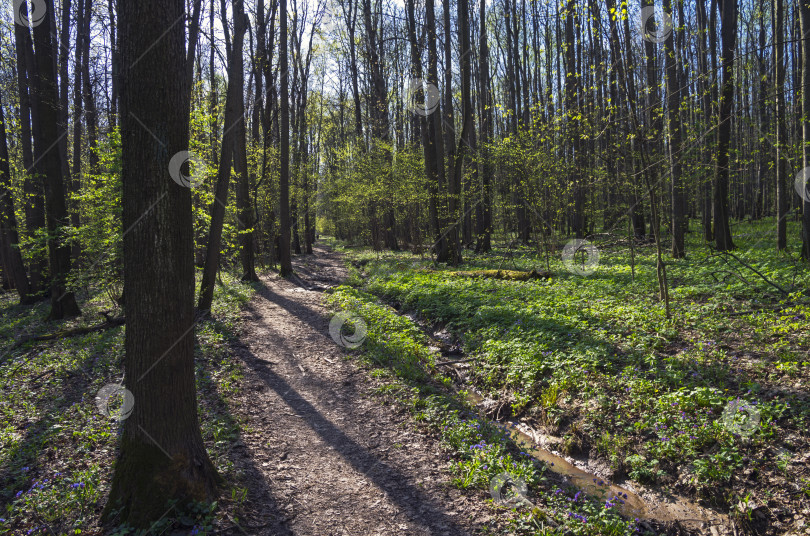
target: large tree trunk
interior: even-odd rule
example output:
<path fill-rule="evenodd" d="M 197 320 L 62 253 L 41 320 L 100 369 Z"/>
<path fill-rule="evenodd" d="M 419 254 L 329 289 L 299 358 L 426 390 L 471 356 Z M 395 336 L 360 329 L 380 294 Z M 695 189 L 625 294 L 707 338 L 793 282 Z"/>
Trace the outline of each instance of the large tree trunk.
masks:
<path fill-rule="evenodd" d="M 729 147 L 731 132 L 731 117 L 734 101 L 734 68 L 737 26 L 737 0 L 720 0 L 721 18 L 722 49 L 721 66 L 723 85 L 721 96 L 718 129 L 714 192 L 714 236 L 717 249 L 721 251 L 726 251 L 734 249 L 729 222 L 728 197 L 729 163 Z"/>
<path fill-rule="evenodd" d="M 21 304 L 29 304 L 33 302 L 31 291 L 19 247 L 19 238 L 11 185 L 11 178 L 6 131 L 6 123 L 4 115 L 2 100 L 0 98 L 0 230 L 4 244 L 4 255 L 5 259 L 4 272 L 13 284 L 19 295 Z"/>
<path fill-rule="evenodd" d="M 119 2 L 122 71 L 121 86 L 123 225 L 126 230 L 123 247 L 127 325 L 125 343 L 124 384 L 134 397 L 134 411 L 124 423 L 119 455 L 104 516 L 109 522 L 120 507 L 120 521 L 144 529 L 162 516 L 171 502 L 212 501 L 217 493 L 218 476 L 206 453 L 198 421 L 194 369 L 194 281 L 191 191 L 166 177 L 169 157 L 188 148 L 190 107 L 185 74 L 185 25 L 173 23 L 184 14 L 183 0 L 142 0 Z M 161 135 L 161 144 L 139 122 Z"/>
<path fill-rule="evenodd" d="M 279 250 L 280 272 L 281 276 L 286 277 L 293 273 L 291 259 L 290 242 L 291 238 L 290 219 L 289 192 L 289 89 L 288 62 L 287 9 L 287 0 L 280 0 L 279 14 L 280 18 L 280 34 L 279 67 L 281 80 L 280 111 L 280 176 L 279 180 L 280 230 L 280 243 Z"/>
<path fill-rule="evenodd" d="M 59 105 L 58 90 L 55 78 L 56 66 L 56 56 L 52 41 L 51 24 L 43 22 L 33 29 L 36 69 L 34 99 L 37 104 L 38 115 L 34 117 L 34 121 L 39 124 L 39 131 L 34 141 L 36 159 L 40 162 L 45 181 L 46 223 L 49 235 L 48 247 L 51 283 L 51 310 L 48 319 L 57 320 L 79 316 L 81 313 L 72 292 L 66 291 L 66 280 L 70 271 L 70 249 L 65 240 L 63 228 L 70 224 L 66 208 L 61 152 L 58 148 L 59 140 L 58 122 L 59 118 Z M 53 0 L 46 0 L 46 6 L 49 20 L 53 17 Z"/>
<path fill-rule="evenodd" d="M 240 111 L 240 103 L 243 103 L 243 86 L 242 59 L 245 28 L 245 17 L 236 15 L 242 11 L 235 7 L 234 14 L 234 29 L 233 44 L 228 62 L 229 80 L 226 95 L 226 108 L 224 118 L 224 127 L 215 192 L 215 198 L 210 207 L 211 220 L 201 284 L 198 308 L 203 311 L 209 311 L 212 303 L 216 274 L 219 268 L 221 241 L 231 173 L 231 167 L 235 141 L 240 132 L 244 139 L 244 119 Z M 234 0 L 241 5 L 243 0 Z"/>

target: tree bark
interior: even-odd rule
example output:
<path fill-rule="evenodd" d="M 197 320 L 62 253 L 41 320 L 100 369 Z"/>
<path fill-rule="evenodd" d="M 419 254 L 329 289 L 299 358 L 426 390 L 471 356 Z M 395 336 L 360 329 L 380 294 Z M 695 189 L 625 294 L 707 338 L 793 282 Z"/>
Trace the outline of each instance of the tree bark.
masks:
<path fill-rule="evenodd" d="M 681 258 L 685 256 L 684 238 L 686 225 L 685 212 L 685 190 L 682 181 L 681 150 L 680 99 L 680 93 L 674 43 L 674 31 L 670 31 L 664 42 L 667 99 L 669 145 L 669 160 L 671 175 L 671 209 L 672 257 Z M 666 13 L 672 14 L 671 0 L 664 0 L 663 6 Z"/>
<path fill-rule="evenodd" d="M 802 211 L 802 258 L 810 263 L 810 189 L 808 185 L 808 166 L 810 166 L 810 1 L 802 0 L 799 7 L 800 14 L 802 39 L 801 43 L 802 49 L 802 73 L 801 77 L 802 91 L 802 153 L 804 171 L 803 175 L 804 183 L 803 195 L 800 196 Z"/>
<path fill-rule="evenodd" d="M 492 133 L 492 101 L 489 90 L 489 50 L 487 40 L 486 15 L 486 0 L 479 0 L 480 37 L 479 48 L 479 78 L 480 82 L 479 95 L 481 113 L 480 118 L 480 140 L 479 153 L 481 160 L 481 167 L 482 207 L 480 220 L 478 221 L 476 252 L 491 252 L 492 212 L 492 167 L 489 161 L 488 141 Z"/>
<path fill-rule="evenodd" d="M 146 528 L 166 513 L 169 502 L 212 501 L 217 494 L 219 478 L 205 450 L 198 421 L 194 365 L 194 285 L 192 207 L 190 190 L 177 184 L 166 175 L 170 156 L 189 149 L 189 103 L 186 78 L 185 27 L 174 22 L 184 15 L 184 0 L 120 0 L 118 10 L 122 65 L 121 86 L 123 214 L 124 239 L 123 250 L 127 324 L 125 340 L 124 384 L 134 397 L 133 413 L 125 420 L 111 490 L 103 515 L 108 523 L 121 507 L 118 522 L 125 522 L 137 528 Z M 160 136 L 159 144 L 138 120 Z"/>
<path fill-rule="evenodd" d="M 32 120 L 35 105 L 33 95 L 35 83 L 35 70 L 31 34 L 29 28 L 20 24 L 14 24 L 20 116 L 20 130 L 23 159 L 23 164 L 25 168 L 24 187 L 25 198 L 23 202 L 27 235 L 32 235 L 45 226 L 44 192 L 40 175 L 41 169 L 39 160 L 35 165 L 32 138 Z M 29 267 L 31 291 L 37 293 L 45 289 L 44 272 L 48 269 L 44 258 L 34 258 Z M 27 7 L 25 2 L 20 7 L 22 16 L 27 17 Z M 33 126 L 38 130 L 39 124 Z"/>
<path fill-rule="evenodd" d="M 82 161 L 83 105 L 81 80 L 83 71 L 82 67 L 84 31 L 84 0 L 77 0 L 76 43 L 74 57 L 73 117 L 73 161 L 71 183 L 71 191 L 76 192 L 80 191 L 82 178 Z M 78 228 L 81 223 L 79 210 L 75 210 L 71 215 L 71 223 Z M 74 259 L 80 259 L 81 249 L 78 241 L 73 245 L 72 254 Z"/>
<path fill-rule="evenodd" d="M 279 0 L 280 32 L 279 67 L 281 80 L 280 111 L 281 120 L 280 131 L 280 173 L 279 184 L 280 240 L 279 251 L 280 271 L 281 277 L 289 277 L 293 272 L 291 261 L 290 240 L 291 240 L 289 194 L 289 88 L 288 65 L 287 0 Z"/>
<path fill-rule="evenodd" d="M 390 182 L 392 178 L 390 167 L 392 160 L 390 149 L 386 146 L 390 138 L 388 111 L 388 93 L 382 63 L 383 59 L 379 53 L 379 47 L 376 22 L 372 19 L 371 6 L 371 0 L 363 0 L 363 13 L 365 25 L 367 42 L 367 52 L 371 74 L 372 96 L 371 124 L 373 137 L 383 142 L 383 151 L 389 170 L 386 174 L 385 180 Z M 385 247 L 392 250 L 399 250 L 396 235 L 396 223 L 393 202 L 389 195 L 383 202 L 384 207 L 383 222 Z"/>
<path fill-rule="evenodd" d="M 721 64 L 723 86 L 720 103 L 720 111 L 718 121 L 718 128 L 714 191 L 714 236 L 717 249 L 721 251 L 728 251 L 735 248 L 732 238 L 729 222 L 728 197 L 729 163 L 729 145 L 731 133 L 731 115 L 733 111 L 734 99 L 734 69 L 737 26 L 737 0 L 720 0 L 722 49 Z"/>
<path fill-rule="evenodd" d="M 90 79 L 90 34 L 93 0 L 84 0 L 85 12 L 83 16 L 84 27 L 83 32 L 84 37 L 83 44 L 84 49 L 82 55 L 82 82 L 84 106 L 88 140 L 88 172 L 91 174 L 98 174 L 98 165 L 99 159 L 96 151 L 97 147 L 97 110 L 95 102 L 93 85 Z"/>
<path fill-rule="evenodd" d="M 37 104 L 38 114 L 34 119 L 39 125 L 39 135 L 35 137 L 35 157 L 40 162 L 45 181 L 46 223 L 49 235 L 48 248 L 51 283 L 51 309 L 48 319 L 57 320 L 79 316 L 81 312 L 75 300 L 73 293 L 66 290 L 66 281 L 70 271 L 70 248 L 65 241 L 63 228 L 70 225 L 65 203 L 65 195 L 62 171 L 62 154 L 58 147 L 60 141 L 58 128 L 59 108 L 58 90 L 55 77 L 56 69 L 56 56 L 52 41 L 51 24 L 43 22 L 33 29 L 36 69 L 34 98 Z M 52 0 L 46 0 L 47 17 L 52 20 L 54 10 Z"/>
<path fill-rule="evenodd" d="M 442 4 L 443 10 L 444 32 L 444 138 L 446 162 L 443 163 L 446 171 L 447 193 L 447 204 L 446 208 L 447 228 L 448 253 L 447 264 L 454 266 L 461 263 L 461 246 L 458 226 L 460 225 L 459 217 L 460 185 L 460 174 L 455 172 L 456 155 L 455 124 L 453 100 L 452 59 L 452 35 L 451 30 L 452 24 L 450 12 L 450 2 L 445 0 Z"/>
<path fill-rule="evenodd" d="M 216 275 L 219 268 L 221 242 L 225 213 L 228 202 L 228 195 L 235 142 L 240 133 L 244 139 L 244 119 L 240 111 L 240 103 L 243 103 L 243 75 L 242 71 L 243 61 L 242 57 L 245 29 L 245 17 L 236 15 L 243 12 L 234 7 L 234 30 L 233 43 L 228 61 L 228 72 L 229 78 L 226 95 L 226 108 L 224 116 L 224 126 L 215 191 L 215 198 L 210 207 L 211 220 L 202 277 L 198 307 L 201 311 L 209 311 L 212 303 Z M 242 0 L 235 0 L 236 3 L 242 4 Z"/>
<path fill-rule="evenodd" d="M 253 212 L 250 200 L 250 188 L 247 161 L 247 155 L 244 96 L 244 70 L 242 49 L 237 52 L 237 37 L 234 37 L 234 64 L 229 77 L 229 88 L 232 83 L 234 87 L 235 106 L 234 113 L 237 122 L 233 125 L 234 133 L 234 162 L 237 173 L 236 196 L 236 203 L 240 249 L 240 258 L 242 266 L 242 281 L 259 281 L 255 271 L 255 258 L 253 246 L 253 231 L 254 223 Z M 235 0 L 233 4 L 234 14 L 234 34 L 240 33 L 243 37 L 250 22 L 245 13 L 243 0 Z"/>
<path fill-rule="evenodd" d="M 428 135 L 428 145 L 425 149 L 426 153 L 426 165 L 429 165 L 430 209 L 436 240 L 434 246 L 437 262 L 447 262 L 449 258 L 449 244 L 445 230 L 446 221 L 444 201 L 445 186 L 444 143 L 442 137 L 442 131 L 441 110 L 436 102 L 436 110 L 428 115 L 427 123 Z M 428 72 L 427 83 L 432 86 L 438 91 L 439 84 L 438 73 L 438 55 L 434 0 L 425 0 L 428 54 Z"/>
<path fill-rule="evenodd" d="M 458 150 L 455 156 L 453 181 L 459 189 L 462 182 L 464 163 L 468 150 L 472 150 L 474 131 L 474 124 L 472 100 L 471 73 L 471 64 L 472 60 L 471 53 L 469 15 L 468 0 L 457 0 L 458 29 L 460 49 L 460 61 L 462 113 L 462 130 L 459 142 Z M 461 263 L 461 245 L 459 241 L 457 252 L 456 265 Z M 456 193 L 461 194 L 457 188 Z M 460 219 L 464 219 L 464 214 Z"/>
<path fill-rule="evenodd" d="M 6 131 L 6 124 L 1 96 L 0 98 L 0 229 L 4 244 L 4 256 L 6 261 L 4 270 L 13 284 L 19 295 L 21 304 L 29 304 L 34 302 L 19 247 L 19 238 L 11 185 L 11 176 Z"/>

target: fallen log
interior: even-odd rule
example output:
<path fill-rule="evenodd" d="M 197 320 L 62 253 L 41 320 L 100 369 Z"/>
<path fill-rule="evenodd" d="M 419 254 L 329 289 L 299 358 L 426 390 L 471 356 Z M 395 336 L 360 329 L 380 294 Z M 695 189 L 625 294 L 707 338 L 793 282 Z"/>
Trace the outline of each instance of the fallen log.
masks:
<path fill-rule="evenodd" d="M 540 271 L 532 270 L 528 272 L 524 271 L 506 270 L 475 270 L 473 271 L 460 271 L 446 272 L 450 275 L 461 277 L 480 278 L 489 278 L 514 281 L 526 281 L 540 279 L 547 279 L 552 277 L 552 273 L 547 271 Z"/>
<path fill-rule="evenodd" d="M 31 342 L 40 342 L 59 339 L 88 334 L 93 332 L 100 331 L 120 326 L 125 324 L 125 317 L 108 317 L 106 321 L 100 324 L 93 326 L 88 326 L 60 331 L 49 334 L 34 336 L 26 336 L 16 340 L 12 345 L 5 353 L 0 362 L 5 361 L 12 352 L 24 344 Z"/>

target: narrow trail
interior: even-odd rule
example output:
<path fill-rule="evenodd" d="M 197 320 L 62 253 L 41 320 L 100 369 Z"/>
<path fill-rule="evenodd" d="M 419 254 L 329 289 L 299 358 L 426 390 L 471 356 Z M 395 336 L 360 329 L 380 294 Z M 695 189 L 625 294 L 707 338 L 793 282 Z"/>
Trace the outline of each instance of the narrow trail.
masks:
<path fill-rule="evenodd" d="M 247 367 L 236 412 L 244 419 L 241 439 L 235 446 L 232 458 L 245 475 L 250 489 L 247 501 L 249 519 L 240 524 L 244 533 L 267 535 L 451 535 L 480 534 L 494 519 L 480 492 L 463 493 L 451 485 L 438 439 L 418 432 L 407 414 L 371 392 L 379 383 L 349 360 L 328 334 L 329 315 L 323 304 L 322 289 L 340 283 L 347 275 L 338 254 L 318 246 L 313 256 L 300 256 L 293 262 L 297 277 L 291 282 L 274 274 L 263 278 L 261 288 L 243 311 L 244 333 L 234 350 Z"/>

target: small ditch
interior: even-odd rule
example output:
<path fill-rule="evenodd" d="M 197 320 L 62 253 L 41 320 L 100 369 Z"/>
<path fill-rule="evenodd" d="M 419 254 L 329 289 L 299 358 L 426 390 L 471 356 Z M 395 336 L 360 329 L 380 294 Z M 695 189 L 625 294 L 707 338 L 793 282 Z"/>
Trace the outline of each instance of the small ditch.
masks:
<path fill-rule="evenodd" d="M 507 429 L 518 446 L 535 459 L 544 463 L 551 475 L 563 485 L 572 485 L 593 496 L 600 497 L 611 497 L 620 495 L 625 502 L 617 506 L 624 516 L 649 522 L 651 531 L 657 526 L 667 534 L 709 534 L 713 536 L 722 536 L 736 534 L 728 517 L 703 507 L 688 498 L 648 488 L 632 481 L 611 482 L 598 474 L 595 463 L 587 458 L 581 459 L 566 458 L 560 453 L 550 449 L 549 445 L 562 442 L 559 438 L 545 435 L 523 422 L 499 417 L 497 411 L 495 420 L 488 417 L 492 412 L 486 410 L 498 406 L 497 401 L 486 398 L 476 391 L 466 380 L 471 358 L 463 353 L 462 346 L 445 329 L 435 330 L 414 314 L 401 312 L 395 303 L 398 314 L 408 318 L 423 331 L 430 341 L 430 349 L 437 355 L 437 362 L 441 362 L 455 372 L 457 392 L 466 391 L 466 401 L 484 418 Z"/>

